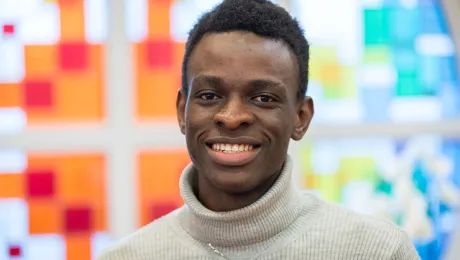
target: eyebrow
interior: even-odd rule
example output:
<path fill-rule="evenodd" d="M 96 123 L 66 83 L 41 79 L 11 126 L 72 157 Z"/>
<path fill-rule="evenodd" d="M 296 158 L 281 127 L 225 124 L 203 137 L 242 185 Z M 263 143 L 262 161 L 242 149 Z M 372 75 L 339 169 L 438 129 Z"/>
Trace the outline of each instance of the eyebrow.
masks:
<path fill-rule="evenodd" d="M 224 84 L 224 80 L 221 78 L 216 76 L 204 75 L 199 75 L 192 80 L 192 86 L 197 82 L 205 83 L 210 85 L 213 86 L 223 85 Z"/>
<path fill-rule="evenodd" d="M 271 80 L 263 79 L 255 79 L 249 81 L 248 84 L 250 86 L 256 91 L 260 91 L 269 88 L 277 89 L 285 92 L 286 88 L 284 84 L 280 82 Z M 193 86 L 194 82 L 199 82 L 208 84 L 215 87 L 217 86 L 221 86 L 225 84 L 225 81 L 221 77 L 208 75 L 199 75 L 192 80 L 192 84 Z"/>
<path fill-rule="evenodd" d="M 249 84 L 255 91 L 261 91 L 268 88 L 277 89 L 277 90 L 285 92 L 287 90 L 286 89 L 285 85 L 280 82 L 270 80 L 262 79 L 257 79 L 255 80 L 251 80 Z"/>

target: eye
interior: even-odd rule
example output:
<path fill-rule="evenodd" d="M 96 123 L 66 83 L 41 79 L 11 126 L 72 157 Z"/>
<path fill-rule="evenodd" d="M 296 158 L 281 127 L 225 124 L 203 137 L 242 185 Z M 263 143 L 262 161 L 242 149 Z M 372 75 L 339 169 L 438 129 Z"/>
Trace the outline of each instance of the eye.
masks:
<path fill-rule="evenodd" d="M 208 100 L 213 100 L 218 99 L 218 96 L 216 94 L 212 93 L 203 93 L 205 94 L 201 94 L 200 97 L 201 99 Z"/>
<path fill-rule="evenodd" d="M 256 97 L 255 96 L 254 100 L 260 102 L 264 103 L 273 102 L 274 100 L 275 99 L 267 95 L 261 95 Z"/>

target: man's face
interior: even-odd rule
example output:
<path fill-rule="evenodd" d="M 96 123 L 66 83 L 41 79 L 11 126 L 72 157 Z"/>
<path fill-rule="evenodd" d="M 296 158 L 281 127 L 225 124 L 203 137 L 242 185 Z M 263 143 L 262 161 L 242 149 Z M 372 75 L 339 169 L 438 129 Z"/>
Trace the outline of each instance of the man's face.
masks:
<path fill-rule="evenodd" d="M 185 135 L 189 154 L 200 175 L 217 188 L 228 193 L 244 193 L 255 189 L 280 171 L 285 160 L 290 139 L 300 140 L 306 131 L 313 114 L 313 104 L 311 98 L 298 99 L 299 77 L 296 57 L 285 43 L 261 37 L 249 32 L 229 32 L 205 35 L 194 49 L 189 60 L 187 77 L 189 84 L 188 95 L 179 91 L 177 103 L 178 119 L 182 131 Z"/>

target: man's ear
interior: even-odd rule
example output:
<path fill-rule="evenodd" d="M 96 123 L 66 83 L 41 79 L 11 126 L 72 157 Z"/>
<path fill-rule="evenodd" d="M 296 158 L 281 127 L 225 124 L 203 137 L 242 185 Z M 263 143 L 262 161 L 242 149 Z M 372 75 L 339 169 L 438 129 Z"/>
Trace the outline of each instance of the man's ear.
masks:
<path fill-rule="evenodd" d="M 311 97 L 306 96 L 301 100 L 298 101 L 297 107 L 297 111 L 293 132 L 291 136 L 292 140 L 298 141 L 302 139 L 309 127 L 309 126 L 314 114 L 314 103 Z"/>
<path fill-rule="evenodd" d="M 185 112 L 187 95 L 183 89 L 179 89 L 177 96 L 176 103 L 177 117 L 181 133 L 185 135 Z"/>

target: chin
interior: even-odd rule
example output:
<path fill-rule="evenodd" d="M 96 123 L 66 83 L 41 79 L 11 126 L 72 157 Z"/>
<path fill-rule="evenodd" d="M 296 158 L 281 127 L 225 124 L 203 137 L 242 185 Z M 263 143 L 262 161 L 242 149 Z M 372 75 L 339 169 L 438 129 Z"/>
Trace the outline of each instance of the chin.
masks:
<path fill-rule="evenodd" d="M 254 180 L 254 175 L 247 172 L 243 173 L 239 173 L 219 172 L 216 171 L 211 178 L 212 183 L 221 190 L 231 194 L 238 194 L 245 193 L 249 192 L 253 190 L 258 186 L 259 182 L 255 179 Z"/>

